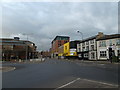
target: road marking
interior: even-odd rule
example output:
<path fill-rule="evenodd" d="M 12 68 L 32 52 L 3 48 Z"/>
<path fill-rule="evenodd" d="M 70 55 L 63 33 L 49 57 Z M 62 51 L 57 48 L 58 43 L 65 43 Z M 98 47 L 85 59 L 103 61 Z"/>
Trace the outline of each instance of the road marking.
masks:
<path fill-rule="evenodd" d="M 76 79 L 70 82 L 59 87 L 53 90 L 58 90 L 59 89 L 67 86 L 81 79 L 79 78 Z"/>
<path fill-rule="evenodd" d="M 98 81 L 91 80 L 85 79 L 81 79 L 84 80 L 97 83 L 104 84 L 106 85 L 118 87 L 118 85 L 114 84 L 107 83 Z"/>
<path fill-rule="evenodd" d="M 106 65 L 104 64 L 98 64 L 101 65 Z"/>
<path fill-rule="evenodd" d="M 59 87 L 53 90 L 57 90 L 65 87 L 71 84 L 76 82 L 77 81 L 81 79 L 81 80 L 85 80 L 91 82 L 102 84 L 108 85 L 111 86 L 118 87 L 118 85 L 114 84 L 107 83 L 103 82 L 97 81 L 86 79 L 84 79 L 78 78 L 70 82 Z"/>

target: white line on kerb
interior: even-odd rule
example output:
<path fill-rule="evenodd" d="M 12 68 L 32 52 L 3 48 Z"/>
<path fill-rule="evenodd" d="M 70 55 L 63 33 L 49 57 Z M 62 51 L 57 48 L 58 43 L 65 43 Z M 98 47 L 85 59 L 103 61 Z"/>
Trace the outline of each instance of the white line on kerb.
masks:
<path fill-rule="evenodd" d="M 59 87 L 53 90 L 58 90 L 59 89 L 67 86 L 81 79 L 79 78 L 76 79 L 70 82 Z"/>

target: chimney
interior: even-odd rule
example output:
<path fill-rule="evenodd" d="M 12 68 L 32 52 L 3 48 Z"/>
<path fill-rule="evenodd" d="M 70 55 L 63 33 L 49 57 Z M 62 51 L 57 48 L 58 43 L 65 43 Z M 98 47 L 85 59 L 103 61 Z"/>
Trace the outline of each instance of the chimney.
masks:
<path fill-rule="evenodd" d="M 104 36 L 103 32 L 98 32 L 97 39 L 102 38 Z"/>
<path fill-rule="evenodd" d="M 14 37 L 14 40 L 19 40 L 21 38 L 17 37 Z"/>

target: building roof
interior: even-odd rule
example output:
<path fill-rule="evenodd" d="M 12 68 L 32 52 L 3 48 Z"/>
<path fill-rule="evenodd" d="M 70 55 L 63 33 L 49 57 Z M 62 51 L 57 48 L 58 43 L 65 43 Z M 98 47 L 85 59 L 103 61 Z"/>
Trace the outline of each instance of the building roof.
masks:
<path fill-rule="evenodd" d="M 97 41 L 102 40 L 112 39 L 116 38 L 120 38 L 120 34 L 113 34 L 111 35 L 105 35 L 102 37 L 98 39 L 97 40 Z"/>
<path fill-rule="evenodd" d="M 1 44 L 5 43 L 8 44 L 6 43 L 19 45 L 20 43 L 20 45 L 23 44 L 29 44 L 30 43 L 35 44 L 33 42 L 25 40 L 19 40 L 8 38 L 0 38 L 0 42 Z"/>
<path fill-rule="evenodd" d="M 73 40 L 75 41 L 70 41 L 70 43 L 73 42 L 78 43 L 82 41 L 78 40 Z"/>
<path fill-rule="evenodd" d="M 53 40 L 52 42 L 56 40 L 58 37 L 69 38 L 71 37 L 67 36 L 56 36 Z"/>
<path fill-rule="evenodd" d="M 82 42 L 88 41 L 91 40 L 96 39 L 97 35 L 93 36 L 92 36 L 88 38 L 82 40 Z"/>

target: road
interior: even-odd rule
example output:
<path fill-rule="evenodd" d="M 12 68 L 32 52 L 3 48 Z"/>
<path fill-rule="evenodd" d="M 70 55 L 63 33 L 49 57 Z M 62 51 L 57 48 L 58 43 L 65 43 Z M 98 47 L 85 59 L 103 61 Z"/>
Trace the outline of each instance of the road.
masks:
<path fill-rule="evenodd" d="M 45 62 L 37 63 L 27 63 L 29 62 L 23 63 L 4 63 L 3 66 L 11 66 L 16 68 L 16 69 L 11 71 L 5 72 L 3 72 L 2 77 L 3 84 L 2 85 L 3 88 L 51 88 L 68 87 L 70 83 L 71 85 L 69 86 L 76 88 L 81 84 L 80 83 L 79 81 L 85 82 L 80 85 L 82 85 L 86 83 L 86 85 L 89 81 L 89 85 L 92 82 L 100 84 L 100 83 L 104 83 L 107 84 L 103 86 L 110 85 L 118 85 L 118 66 L 117 64 L 113 64 L 107 63 L 109 64 L 96 63 L 98 62 L 93 63 L 77 61 L 60 60 L 56 60 L 48 59 L 49 60 L 45 60 Z M 86 87 L 81 86 L 84 88 Z M 79 84 L 77 83 L 78 81 L 79 83 Z M 75 84 L 76 82 L 76 86 Z"/>

